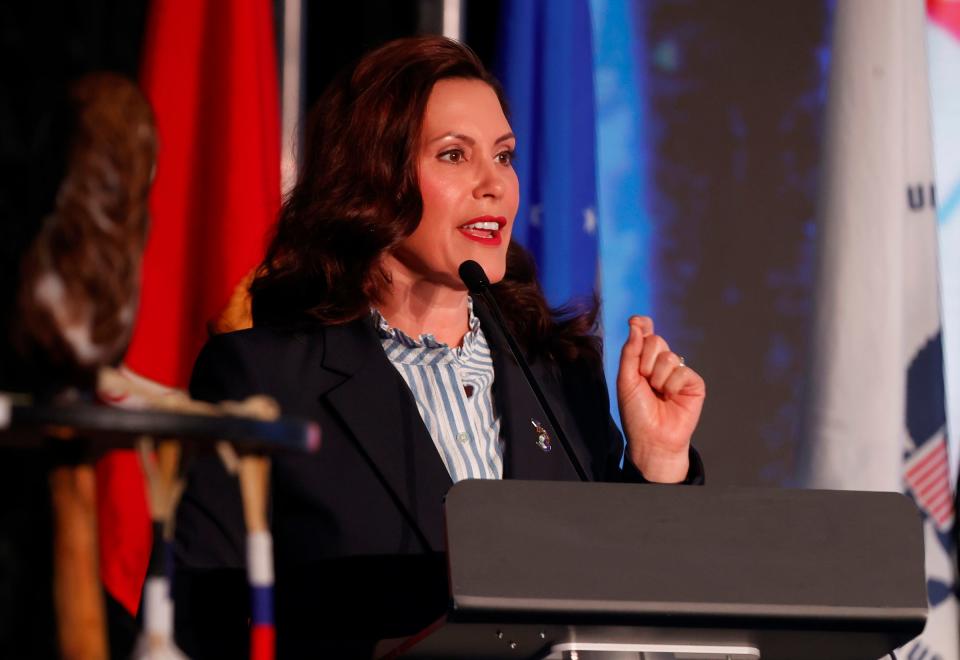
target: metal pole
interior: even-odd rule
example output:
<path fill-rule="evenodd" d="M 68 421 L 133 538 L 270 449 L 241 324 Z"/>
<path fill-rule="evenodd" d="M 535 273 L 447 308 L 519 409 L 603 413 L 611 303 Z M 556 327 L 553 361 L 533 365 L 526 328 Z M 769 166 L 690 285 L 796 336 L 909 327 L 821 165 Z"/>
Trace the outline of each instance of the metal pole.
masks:
<path fill-rule="evenodd" d="M 283 0 L 282 19 L 281 90 L 281 194 L 286 195 L 295 183 L 298 170 L 298 149 L 301 135 L 303 103 L 302 89 L 303 85 L 302 67 L 303 55 L 303 9 L 302 0 Z"/>
<path fill-rule="evenodd" d="M 459 41 L 463 41 L 463 18 L 464 0 L 443 0 L 442 20 L 443 30 L 443 36 Z"/>

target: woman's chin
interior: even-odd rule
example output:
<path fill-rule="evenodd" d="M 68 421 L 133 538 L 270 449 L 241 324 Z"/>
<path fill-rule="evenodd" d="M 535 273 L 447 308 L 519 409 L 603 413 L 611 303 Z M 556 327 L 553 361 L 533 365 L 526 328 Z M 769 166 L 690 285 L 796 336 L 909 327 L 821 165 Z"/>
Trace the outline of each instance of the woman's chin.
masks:
<path fill-rule="evenodd" d="M 496 284 L 500 282 L 504 279 L 506 270 L 504 266 L 496 269 L 485 269 L 488 279 L 491 284 Z"/>
<path fill-rule="evenodd" d="M 506 270 L 505 255 L 501 256 L 499 255 L 495 256 L 491 255 L 485 258 L 477 258 L 473 259 L 482 267 L 490 284 L 495 284 L 499 282 L 504 278 Z"/>

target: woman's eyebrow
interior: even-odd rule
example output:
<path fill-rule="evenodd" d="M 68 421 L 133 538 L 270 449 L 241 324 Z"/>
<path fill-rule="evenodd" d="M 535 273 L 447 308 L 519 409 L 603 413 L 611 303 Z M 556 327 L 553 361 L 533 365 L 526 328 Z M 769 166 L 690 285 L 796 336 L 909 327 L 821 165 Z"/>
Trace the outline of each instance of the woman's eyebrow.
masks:
<path fill-rule="evenodd" d="M 449 138 L 454 138 L 462 141 L 467 143 L 471 146 L 475 144 L 475 140 L 469 136 L 459 133 L 453 132 L 449 132 L 434 138 L 430 140 L 430 144 L 431 143 L 444 139 Z"/>
<path fill-rule="evenodd" d="M 453 132 L 449 132 L 433 138 L 428 142 L 431 144 L 437 141 L 448 138 L 454 138 L 462 141 L 472 146 L 476 143 L 475 139 L 465 134 Z M 509 132 L 495 139 L 494 145 L 516 137 L 513 132 Z"/>

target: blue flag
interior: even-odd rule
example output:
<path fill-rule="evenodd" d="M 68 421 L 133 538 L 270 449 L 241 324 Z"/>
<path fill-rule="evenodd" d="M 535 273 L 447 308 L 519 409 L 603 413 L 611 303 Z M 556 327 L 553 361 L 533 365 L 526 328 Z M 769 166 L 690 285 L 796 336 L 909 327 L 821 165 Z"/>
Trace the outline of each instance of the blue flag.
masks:
<path fill-rule="evenodd" d="M 510 120 L 517 138 L 517 171 L 520 182 L 520 206 L 512 235 L 534 255 L 539 268 L 539 277 L 550 305 L 558 306 L 577 298 L 589 298 L 597 288 L 597 261 L 596 165 L 592 40 L 589 6 L 586 0 L 505 2 L 500 18 L 501 49 L 496 67 L 511 107 Z"/>

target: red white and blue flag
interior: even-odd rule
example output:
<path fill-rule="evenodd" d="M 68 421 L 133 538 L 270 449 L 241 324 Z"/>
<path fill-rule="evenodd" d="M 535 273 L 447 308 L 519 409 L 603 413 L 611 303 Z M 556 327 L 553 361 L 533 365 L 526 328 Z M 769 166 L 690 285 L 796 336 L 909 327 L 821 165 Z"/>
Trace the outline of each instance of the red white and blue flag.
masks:
<path fill-rule="evenodd" d="M 247 571 L 251 602 L 251 660 L 275 660 L 275 650 L 274 591 L 273 548 L 271 532 L 265 530 L 248 531 L 247 540 Z"/>
<path fill-rule="evenodd" d="M 926 20 L 923 3 L 897 0 L 845 0 L 836 4 L 825 136 L 825 157 L 821 187 L 819 262 L 808 411 L 807 482 L 812 487 L 906 492 L 923 517 L 929 614 L 926 630 L 898 653 L 909 660 L 960 659 L 953 542 L 954 502 L 950 485 L 939 293 L 937 228 L 926 50 Z"/>
<path fill-rule="evenodd" d="M 953 498 L 949 480 L 949 463 L 946 443 L 943 437 L 939 437 L 923 444 L 911 454 L 905 464 L 906 486 L 913 495 L 917 504 L 934 524 L 939 532 L 948 533 L 954 522 Z"/>
<path fill-rule="evenodd" d="M 960 386 L 960 147 L 960 78 L 956 75 L 960 68 L 960 0 L 927 0 L 927 29 L 937 197 L 937 206 L 940 246 L 941 288 L 948 426 L 950 430 L 951 482 L 956 485 L 960 450 Z"/>

